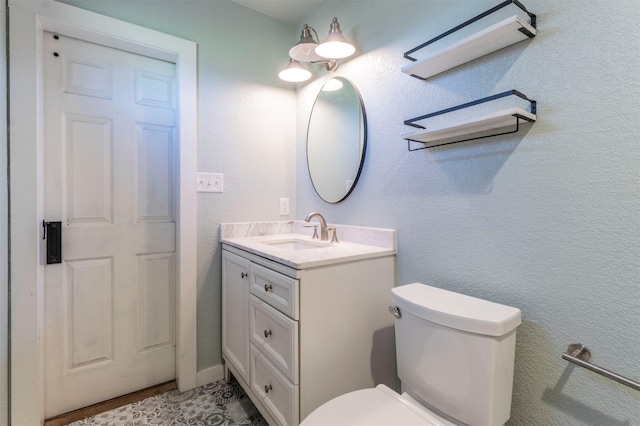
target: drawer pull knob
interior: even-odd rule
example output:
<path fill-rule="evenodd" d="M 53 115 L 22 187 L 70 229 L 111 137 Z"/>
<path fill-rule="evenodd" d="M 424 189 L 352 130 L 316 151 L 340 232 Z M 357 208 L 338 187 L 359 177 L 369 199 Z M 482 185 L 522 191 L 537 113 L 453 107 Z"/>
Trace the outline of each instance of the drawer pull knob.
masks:
<path fill-rule="evenodd" d="M 241 272 L 241 278 L 243 279 L 247 277 L 248 275 L 249 274 L 245 272 Z"/>
<path fill-rule="evenodd" d="M 272 290 L 272 285 L 270 284 L 265 284 L 264 287 L 265 292 L 268 292 Z"/>
<path fill-rule="evenodd" d="M 265 392 L 265 393 L 269 393 L 270 390 L 272 390 L 272 385 L 266 385 L 264 386 Z"/>
<path fill-rule="evenodd" d="M 264 330 L 264 334 L 265 338 L 268 338 L 272 333 L 272 331 L 270 330 Z"/>

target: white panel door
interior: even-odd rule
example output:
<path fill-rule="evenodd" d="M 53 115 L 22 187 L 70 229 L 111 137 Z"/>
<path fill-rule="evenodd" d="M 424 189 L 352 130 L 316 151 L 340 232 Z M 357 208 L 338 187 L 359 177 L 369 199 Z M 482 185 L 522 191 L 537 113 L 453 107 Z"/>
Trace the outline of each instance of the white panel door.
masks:
<path fill-rule="evenodd" d="M 45 221 L 62 221 L 62 263 L 45 266 L 45 416 L 49 417 L 170 380 L 175 379 L 175 219 L 174 182 L 176 142 L 176 115 L 175 64 L 170 63 L 67 37 L 44 33 L 44 122 Z"/>

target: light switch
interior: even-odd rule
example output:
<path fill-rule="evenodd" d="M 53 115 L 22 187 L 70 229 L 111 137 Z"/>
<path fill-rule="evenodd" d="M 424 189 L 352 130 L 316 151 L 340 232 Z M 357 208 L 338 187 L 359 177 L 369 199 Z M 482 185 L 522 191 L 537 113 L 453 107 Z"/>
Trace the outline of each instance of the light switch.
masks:
<path fill-rule="evenodd" d="M 223 192 L 223 173 L 208 173 L 198 172 L 196 186 L 197 184 L 197 192 Z"/>

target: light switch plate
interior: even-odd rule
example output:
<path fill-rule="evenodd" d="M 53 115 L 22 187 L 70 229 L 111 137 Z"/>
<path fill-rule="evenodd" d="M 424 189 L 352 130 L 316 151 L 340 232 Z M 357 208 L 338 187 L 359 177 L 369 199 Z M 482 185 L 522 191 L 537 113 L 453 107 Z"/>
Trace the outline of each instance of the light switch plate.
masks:
<path fill-rule="evenodd" d="M 210 173 L 198 172 L 196 178 L 197 176 L 197 192 L 223 192 L 223 173 Z"/>

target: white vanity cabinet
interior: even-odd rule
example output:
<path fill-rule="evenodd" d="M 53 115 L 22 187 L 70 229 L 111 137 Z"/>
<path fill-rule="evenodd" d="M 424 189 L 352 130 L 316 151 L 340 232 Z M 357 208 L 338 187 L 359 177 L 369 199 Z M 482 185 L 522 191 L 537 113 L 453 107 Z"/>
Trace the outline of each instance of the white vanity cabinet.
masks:
<path fill-rule="evenodd" d="M 223 355 L 226 371 L 232 372 L 270 425 L 296 425 L 316 408 L 334 397 L 354 390 L 372 387 L 381 383 L 395 388 L 395 356 L 393 317 L 388 311 L 395 272 L 395 254 L 299 268 L 277 262 L 223 241 L 223 277 L 222 281 L 223 307 Z"/>

